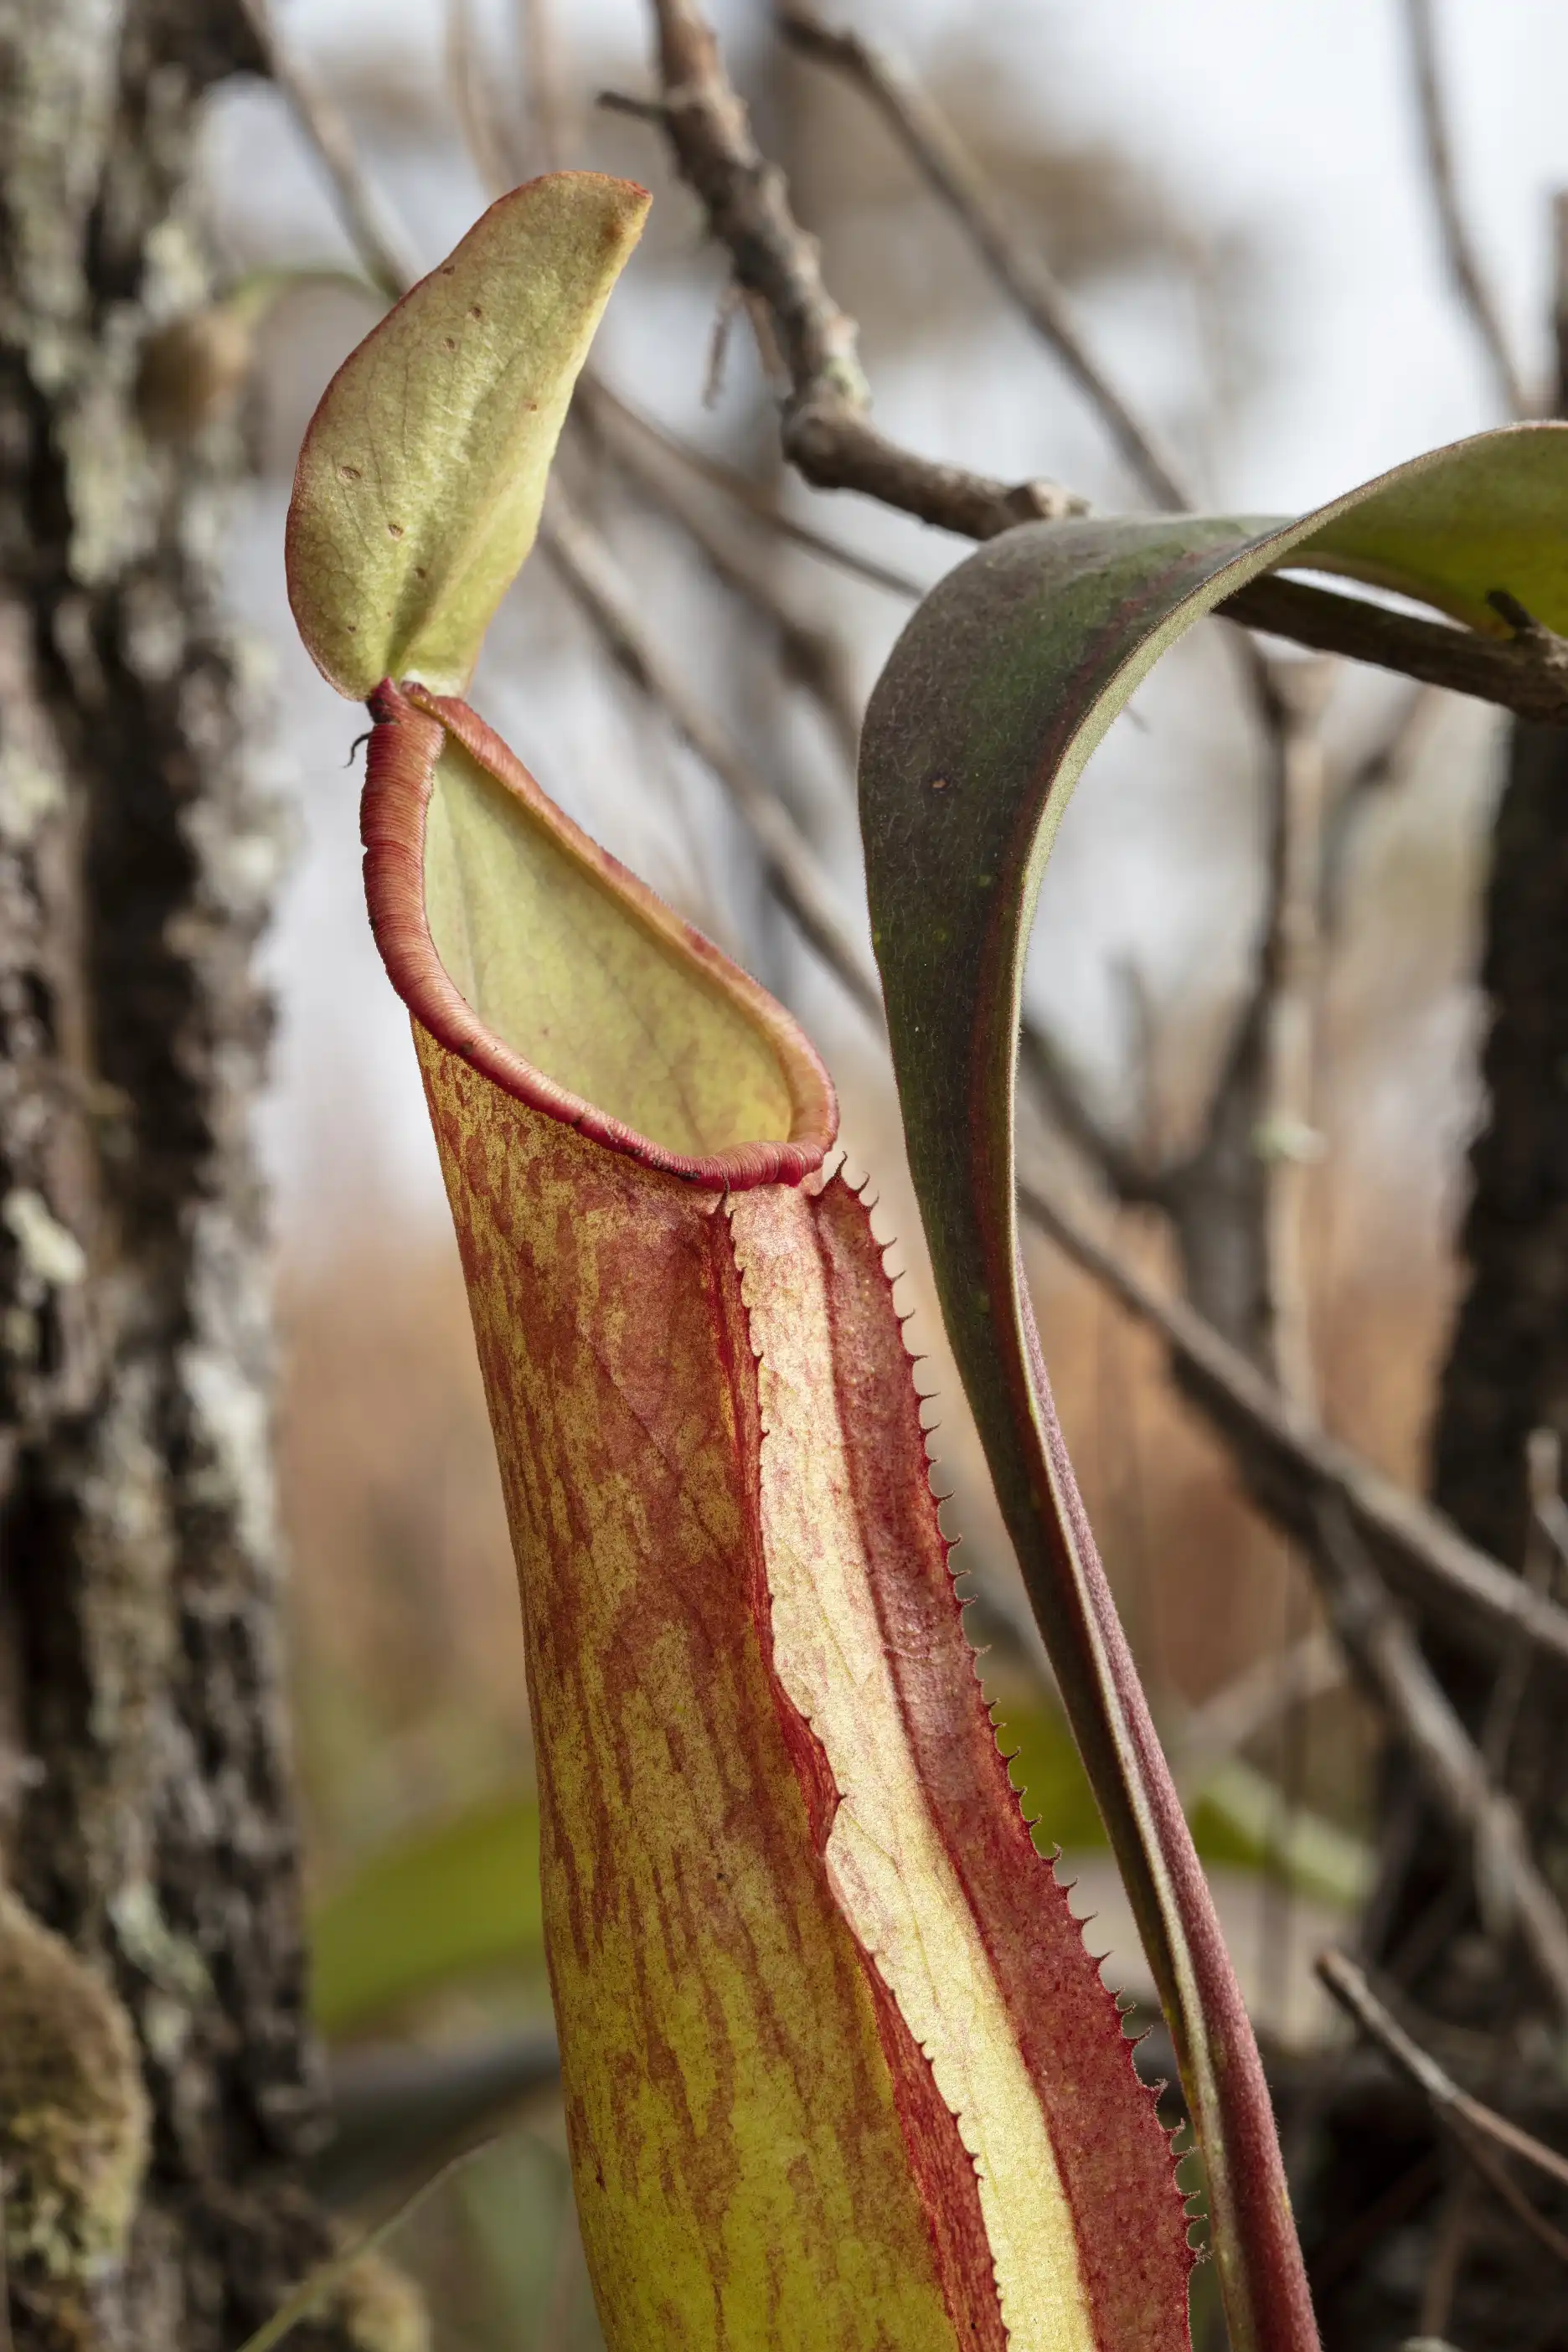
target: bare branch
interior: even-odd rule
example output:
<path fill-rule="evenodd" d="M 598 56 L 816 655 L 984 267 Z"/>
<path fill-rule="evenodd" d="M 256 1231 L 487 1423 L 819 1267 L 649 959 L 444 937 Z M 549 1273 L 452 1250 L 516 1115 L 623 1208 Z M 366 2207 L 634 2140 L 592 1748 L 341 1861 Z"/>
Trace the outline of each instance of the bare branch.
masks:
<path fill-rule="evenodd" d="M 362 2044 L 333 2054 L 327 2070 L 332 2135 L 308 2161 L 309 2184 L 328 2204 L 337 2207 L 359 2205 L 419 2175 L 463 2147 L 490 2137 L 523 2107 L 559 2082 L 559 2056 L 553 2030 L 546 2025 L 431 2049 L 394 2043 Z"/>
<path fill-rule="evenodd" d="M 487 72 L 479 52 L 470 0 L 446 0 L 446 55 L 447 81 L 466 148 L 483 188 L 491 200 L 509 190 L 515 178 L 504 132 L 495 106 L 493 77 Z"/>
<path fill-rule="evenodd" d="M 1561 2187 L 1568 2187 L 1568 2159 L 1464 2090 L 1428 2053 L 1414 2041 L 1378 1997 L 1362 1969 L 1344 1953 L 1331 1951 L 1321 1956 L 1316 1968 L 1321 1981 L 1351 2019 L 1429 2102 L 1434 2116 L 1514 2212 L 1559 2258 L 1568 2262 L 1568 2241 L 1527 2202 L 1505 2171 L 1477 2162 L 1477 2145 L 1489 2143 L 1528 2163 Z"/>
<path fill-rule="evenodd" d="M 395 300 L 418 274 L 416 265 L 367 180 L 345 117 L 321 83 L 304 68 L 278 32 L 268 0 L 239 0 L 261 52 L 268 75 L 292 111 L 298 124 L 327 174 L 342 224 L 367 274 L 382 291 Z"/>
<path fill-rule="evenodd" d="M 1299 581 L 1268 574 L 1254 581 L 1217 606 L 1219 615 L 1318 651 L 1346 656 L 1508 709 L 1543 724 L 1568 724 L 1568 642 L 1536 625 L 1505 641 L 1447 623 L 1426 620 L 1359 598 L 1334 593 Z"/>
<path fill-rule="evenodd" d="M 573 143 L 573 113 L 559 26 L 551 0 L 518 0 L 521 43 L 523 57 L 529 117 L 542 169 L 552 172 L 563 168 Z"/>
<path fill-rule="evenodd" d="M 648 110 L 665 128 L 680 171 L 704 206 L 711 233 L 730 252 L 739 283 L 767 305 L 791 382 L 780 427 L 784 454 L 806 479 L 823 488 L 849 488 L 956 534 L 984 541 L 1024 520 L 1058 520 L 1082 509 L 1082 502 L 1055 485 L 1037 480 L 1015 486 L 920 457 L 880 436 L 868 423 L 869 394 L 857 354 L 855 328 L 825 285 L 816 246 L 794 218 L 782 174 L 762 156 L 696 0 L 653 0 L 664 100 Z M 1273 578 L 1255 582 L 1219 608 L 1225 616 L 1321 650 L 1394 668 L 1553 724 L 1568 720 L 1568 651 L 1556 641 L 1501 644 L 1470 631 L 1410 618 L 1360 600 Z"/>
<path fill-rule="evenodd" d="M 821 299 L 805 289 L 795 307 L 810 317 L 825 305 L 841 327 L 822 336 L 823 373 L 809 379 L 810 397 L 796 397 L 784 419 L 785 451 L 806 478 L 824 488 L 851 488 L 957 534 L 984 540 L 1024 520 L 1053 520 L 1081 509 L 1081 501 L 1043 481 L 1013 486 L 919 457 L 885 440 L 866 423 L 863 379 L 858 408 L 828 365 L 835 341 L 846 341 L 853 361 L 853 327 L 823 293 L 814 249 L 791 215 L 776 179 L 753 146 L 732 92 L 752 176 L 772 191 L 762 226 L 778 231 L 766 282 L 808 265 Z M 1568 646 L 1542 629 L 1507 644 L 1285 580 L 1258 580 L 1220 609 L 1226 616 L 1314 647 L 1394 669 L 1502 706 L 1543 723 L 1568 723 Z M 343 225 L 369 278 L 394 299 L 412 283 L 418 267 L 386 224 L 341 111 L 280 38 L 266 0 L 241 0 L 272 78 L 328 175 Z M 689 461 L 748 504 L 768 528 L 892 593 L 923 594 L 920 583 L 766 509 L 752 485 L 743 492 L 717 463 L 672 441 Z M 662 14 L 698 29 L 722 91 L 710 37 L 686 0 L 655 0 Z M 638 430 L 660 431 L 619 401 L 622 417 Z M 721 144 L 717 163 L 707 142 L 708 171 L 725 165 L 731 149 Z M 600 384 L 585 391 L 603 404 L 616 399 Z M 749 251 L 751 234 L 731 224 Z"/>
<path fill-rule="evenodd" d="M 1318 1386 L 1310 1333 L 1307 1221 L 1311 1166 L 1320 1148 L 1315 1129 L 1317 1020 L 1321 957 L 1320 925 L 1326 764 L 1319 721 L 1332 674 L 1330 663 L 1278 663 L 1273 681 L 1279 715 L 1279 786 L 1268 929 L 1260 961 L 1266 1034 L 1263 1112 L 1255 1139 L 1267 1172 L 1264 1208 L 1271 1322 L 1272 1370 L 1284 1398 L 1303 1417 L 1318 1418 Z"/>
<path fill-rule="evenodd" d="M 963 229 L 996 279 L 1102 420 L 1119 452 L 1140 483 L 1161 508 L 1178 511 L 1193 503 L 1164 455 L 1090 352 L 1074 319 L 1068 296 L 1040 255 L 1016 237 L 973 160 L 945 118 L 900 58 L 851 31 L 830 27 L 797 0 L 788 0 L 776 10 L 783 38 L 801 54 L 840 72 L 875 105 L 919 170 Z"/>
<path fill-rule="evenodd" d="M 1350 848 L 1363 817 L 1378 794 L 1399 785 L 1409 772 L 1436 711 L 1440 708 L 1440 690 L 1418 684 L 1403 695 L 1380 733 L 1338 781 L 1325 829 L 1321 890 L 1320 919 L 1324 933 L 1331 937 L 1339 930 L 1343 916 Z"/>
<path fill-rule="evenodd" d="M 1531 1509 L 1526 1534 L 1522 1580 L 1530 1590 L 1550 1597 L 1556 1580 L 1556 1553 L 1551 1532 L 1554 1516 L 1563 1509 L 1560 1486 L 1561 1444 L 1556 1431 L 1542 1426 L 1531 1433 L 1526 1448 Z M 1489 1776 L 1500 1784 L 1507 1781 L 1513 1740 L 1534 1664 L 1530 1644 L 1516 1633 L 1505 1649 L 1489 1697 L 1479 1744 Z M 1482 1922 L 1500 1936 L 1510 1927 L 1507 1890 L 1496 1888 L 1483 1870 L 1477 1874 L 1476 1892 Z"/>
<path fill-rule="evenodd" d="M 1319 1496 L 1315 1510 L 1318 1540 L 1309 1554 L 1334 1630 L 1416 1768 L 1436 1806 L 1473 1848 L 1477 1874 L 1504 1895 L 1511 1923 L 1564 2015 L 1568 2017 L 1568 1927 L 1555 1894 L 1532 1857 L 1518 1807 L 1492 1781 L 1481 1755 L 1429 1664 L 1410 1624 L 1393 1604 L 1367 1559 L 1342 1500 Z"/>
<path fill-rule="evenodd" d="M 740 546 L 731 533 L 716 526 L 707 500 L 695 487 L 689 470 L 669 463 L 657 438 L 624 434 L 602 444 L 609 457 L 656 508 L 685 532 L 713 575 L 759 617 L 774 637 L 784 675 L 817 702 L 849 775 L 853 774 L 858 746 L 860 711 L 843 643 L 832 630 L 806 620 L 780 587 L 777 566 L 758 553 L 754 538 Z M 596 427 L 600 412 L 591 401 L 584 409 L 591 431 Z"/>
<path fill-rule="evenodd" d="M 653 0 L 664 98 L 663 120 L 682 173 L 704 205 L 713 235 L 730 250 L 740 284 L 765 302 L 792 385 L 781 422 L 784 455 L 817 487 L 856 489 L 935 525 L 979 540 L 1028 519 L 1056 520 L 1082 507 L 1057 485 L 1038 480 L 1012 485 L 916 457 L 881 436 L 868 422 L 869 393 L 858 359 L 855 324 L 837 305 L 824 282 L 815 245 L 795 219 L 782 174 L 757 150 L 745 110 L 721 68 L 715 40 L 694 0 Z"/>
<path fill-rule="evenodd" d="M 1181 1781 L 1196 1785 L 1266 1728 L 1277 1726 L 1282 1716 L 1342 1685 L 1345 1676 L 1344 1661 L 1338 1644 L 1328 1632 L 1317 1628 L 1284 1651 L 1272 1653 L 1255 1661 L 1187 1714 L 1179 1727 L 1173 1761 Z"/>
<path fill-rule="evenodd" d="M 1505 413 L 1517 418 L 1531 415 L 1533 405 L 1502 325 L 1500 305 L 1484 272 L 1459 200 L 1449 124 L 1438 58 L 1433 0 L 1405 0 L 1405 16 L 1427 179 L 1448 272 L 1493 374 Z"/>
<path fill-rule="evenodd" d="M 552 491 L 541 533 L 541 545 L 601 635 L 608 652 L 636 686 L 663 710 L 682 738 L 719 781 L 761 846 L 774 888 L 805 935 L 872 1023 L 881 1028 L 881 990 L 869 959 L 854 936 L 808 844 L 782 803 L 663 660 L 643 627 L 636 604 L 595 533 Z"/>
<path fill-rule="evenodd" d="M 1525 1627 L 1542 1664 L 1560 1675 L 1568 1669 L 1568 1612 L 1533 1593 L 1520 1579 L 1467 1541 L 1449 1523 L 1337 1440 L 1293 1417 L 1278 1391 L 1254 1364 L 1184 1301 L 1165 1297 L 1090 1228 L 1054 1183 L 1036 1169 L 1018 1188 L 1022 1213 L 1135 1317 L 1163 1338 L 1183 1387 L 1231 1447 L 1259 1505 L 1290 1534 L 1312 1541 L 1312 1507 L 1320 1495 L 1336 1498 L 1391 1581 L 1423 1612 L 1463 1627 L 1500 1651 L 1515 1623 Z"/>
<path fill-rule="evenodd" d="M 1124 1205 L 1161 1205 L 1166 1169 L 1145 1160 L 1136 1149 L 1129 1149 L 1092 1108 L 1083 1080 L 1047 1026 L 1026 1013 L 1022 1021 L 1018 1045 L 1020 1071 L 1037 1110 L 1079 1150 L 1117 1198 Z"/>
<path fill-rule="evenodd" d="M 769 533 L 874 587 L 915 603 L 926 593 L 925 584 L 782 512 L 771 490 L 676 435 L 612 389 L 598 376 L 586 372 L 579 383 L 577 399 L 590 407 L 595 422 L 621 446 L 637 440 L 678 462 L 721 491 Z"/>

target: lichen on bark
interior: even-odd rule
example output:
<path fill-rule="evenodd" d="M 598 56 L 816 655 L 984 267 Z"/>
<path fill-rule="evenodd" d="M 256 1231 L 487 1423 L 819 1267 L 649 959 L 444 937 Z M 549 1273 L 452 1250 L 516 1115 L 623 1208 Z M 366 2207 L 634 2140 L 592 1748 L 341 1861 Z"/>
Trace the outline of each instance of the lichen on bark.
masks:
<path fill-rule="evenodd" d="M 184 439 L 148 434 L 136 400 L 143 351 L 212 291 L 190 177 L 203 99 L 216 80 L 257 64 L 239 9 L 195 0 L 0 0 L 0 1879 L 8 1885 L 0 1962 L 99 2048 L 118 2126 L 37 2098 L 15 2068 L 0 2075 L 17 2352 L 230 2352 L 334 2242 L 291 2173 L 323 2126 L 307 2027 L 268 1439 L 270 1356 L 263 1198 L 249 1131 L 271 1021 L 252 962 L 280 863 L 280 824 L 247 765 L 244 663 L 221 618 L 208 554 L 239 447 L 221 422 Z M 300 2352 L 408 2346 L 411 2305 L 365 2294 L 299 2331 Z M 145 2106 L 151 2161 L 136 2154 L 136 2093 Z M 52 2276 L 48 2310 L 27 2295 Z"/>

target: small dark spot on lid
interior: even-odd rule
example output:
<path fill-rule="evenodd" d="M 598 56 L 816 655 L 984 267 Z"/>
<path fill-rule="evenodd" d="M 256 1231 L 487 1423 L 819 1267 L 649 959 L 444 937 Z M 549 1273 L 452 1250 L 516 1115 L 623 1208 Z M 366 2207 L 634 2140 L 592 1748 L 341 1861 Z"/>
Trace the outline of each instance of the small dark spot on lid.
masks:
<path fill-rule="evenodd" d="M 454 352 L 457 348 L 457 341 L 456 338 L 448 335 L 443 339 L 443 348 L 448 352 Z"/>
<path fill-rule="evenodd" d="M 482 319 L 484 314 L 481 307 L 477 304 L 469 306 L 468 316 L 476 320 Z"/>
<path fill-rule="evenodd" d="M 341 478 L 349 483 L 362 479 L 362 469 L 351 464 L 343 463 L 338 468 Z"/>
<path fill-rule="evenodd" d="M 388 535 L 395 539 L 401 539 L 405 534 L 405 527 L 399 522 L 389 520 L 386 526 Z"/>

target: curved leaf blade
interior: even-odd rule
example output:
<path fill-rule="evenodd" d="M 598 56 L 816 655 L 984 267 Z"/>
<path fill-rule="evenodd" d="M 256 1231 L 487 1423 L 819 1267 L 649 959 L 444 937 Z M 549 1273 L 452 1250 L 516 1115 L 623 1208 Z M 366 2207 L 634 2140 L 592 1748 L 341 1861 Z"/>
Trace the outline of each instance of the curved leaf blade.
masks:
<path fill-rule="evenodd" d="M 947 1324 L 1000 1500 L 1128 1888 L 1171 2027 L 1208 2173 L 1215 2251 L 1237 2352 L 1301 2352 L 1318 2341 L 1258 2053 L 1197 1861 L 1098 1559 L 1057 1422 L 1021 1270 L 1015 1195 L 1015 1066 L 1024 958 L 1042 866 L 1071 786 L 1113 718 L 1171 642 L 1247 580 L 1279 564 L 1337 569 L 1404 590 L 1481 625 L 1497 626 L 1485 599 L 1502 587 L 1552 625 L 1568 616 L 1568 431 L 1523 426 L 1429 455 L 1292 525 L 1188 518 L 1029 525 L 991 542 L 939 584 L 905 629 L 873 694 L 862 742 L 861 805 L 871 911 L 910 1160 Z"/>
<path fill-rule="evenodd" d="M 605 301 L 641 229 L 650 198 L 637 184 L 595 173 L 561 173 L 531 181 L 494 203 L 445 262 L 412 289 L 347 359 L 323 394 L 301 448 L 289 520 L 286 559 L 291 609 L 312 659 L 341 693 L 364 700 L 384 677 L 417 678 L 437 691 L 460 691 L 469 681 L 489 619 L 534 541 L 548 472 L 574 383 Z"/>

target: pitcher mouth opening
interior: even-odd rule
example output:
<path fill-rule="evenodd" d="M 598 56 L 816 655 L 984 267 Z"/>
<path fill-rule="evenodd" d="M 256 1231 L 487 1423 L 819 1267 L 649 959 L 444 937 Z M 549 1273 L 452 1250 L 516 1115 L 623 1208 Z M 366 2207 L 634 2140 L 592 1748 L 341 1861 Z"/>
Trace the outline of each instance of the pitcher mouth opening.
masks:
<path fill-rule="evenodd" d="M 366 899 L 373 931 L 393 985 L 422 1028 L 504 1092 L 643 1164 L 714 1192 L 801 1181 L 820 1168 L 837 1134 L 837 1100 L 826 1070 L 795 1019 L 759 984 L 555 807 L 506 743 L 461 700 L 385 679 L 369 700 L 374 719 L 361 811 Z M 531 925 L 588 925 L 608 955 L 574 954 L 582 987 L 559 992 L 553 1020 L 528 986 Z"/>

